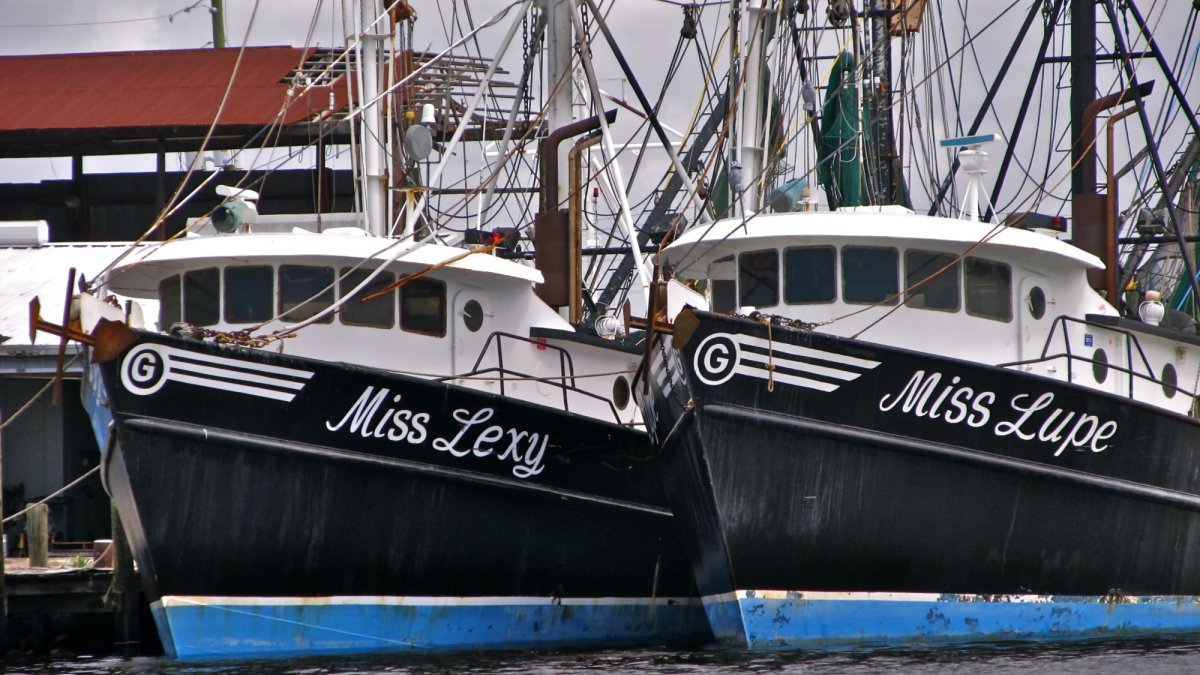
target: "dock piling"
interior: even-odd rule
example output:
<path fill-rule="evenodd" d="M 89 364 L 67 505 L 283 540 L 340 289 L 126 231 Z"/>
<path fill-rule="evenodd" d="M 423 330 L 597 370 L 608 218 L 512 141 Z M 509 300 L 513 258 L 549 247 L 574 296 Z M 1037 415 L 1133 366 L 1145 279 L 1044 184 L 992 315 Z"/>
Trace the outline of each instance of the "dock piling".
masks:
<path fill-rule="evenodd" d="M 39 567 L 44 568 L 49 566 L 49 521 L 48 517 L 49 509 L 46 504 L 38 504 L 31 507 L 26 516 L 26 528 L 29 551 L 29 561 L 30 567 Z"/>
<path fill-rule="evenodd" d="M 110 594 L 114 602 L 117 640 L 124 658 L 131 658 L 137 654 L 140 642 L 137 612 L 137 591 L 132 557 L 126 536 L 115 505 L 111 507 L 113 571 Z"/>
<path fill-rule="evenodd" d="M 7 552 L 7 542 L 4 540 L 0 554 L 0 661 L 2 661 L 7 651 L 7 592 L 5 574 Z M 0 521 L 3 521 L 3 449 L 2 434 L 0 434 Z M 0 412 L 0 430 L 3 426 L 3 416 Z M 0 532 L 3 532 L 2 524 L 0 524 Z"/>

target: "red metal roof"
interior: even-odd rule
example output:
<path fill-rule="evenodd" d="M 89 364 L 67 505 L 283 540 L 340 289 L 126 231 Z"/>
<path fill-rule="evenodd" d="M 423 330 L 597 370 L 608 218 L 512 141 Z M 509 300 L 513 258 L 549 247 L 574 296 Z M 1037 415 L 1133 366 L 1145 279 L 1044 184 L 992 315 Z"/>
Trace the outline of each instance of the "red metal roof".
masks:
<path fill-rule="evenodd" d="M 307 145 L 321 138 L 330 145 L 349 142 L 349 124 L 339 124 L 347 107 L 346 66 L 337 51 L 281 47 L 249 47 L 238 65 L 238 48 L 14 56 L 0 57 L 0 157 L 43 157 L 195 151 L 201 147 L 232 77 L 232 90 L 206 147 L 210 149 L 235 149 L 263 145 Z M 429 102 L 443 108 L 436 133 L 448 137 L 457 123 L 456 115 L 465 107 L 458 99 L 465 99 L 489 64 L 484 59 L 449 59 L 398 90 L 392 105 L 407 107 Z M 487 117 L 489 124 L 467 130 L 467 138 L 497 131 L 511 111 L 508 102 L 498 108 L 476 110 L 476 118 Z M 292 75 L 299 70 L 305 77 L 318 79 L 324 86 L 297 87 L 282 116 Z M 395 62 L 400 73 L 412 72 L 415 61 L 427 62 L 432 54 L 403 52 Z M 520 110 L 517 129 L 524 129 L 533 119 L 530 111 Z M 339 60 L 335 78 L 322 69 Z M 283 126 L 263 133 L 276 120 Z M 500 82 L 500 88 L 516 86 Z"/>
<path fill-rule="evenodd" d="M 238 48 L 0 57 L 4 75 L 0 77 L 0 155 L 30 154 L 29 150 L 6 152 L 4 146 L 48 143 L 53 146 L 84 142 L 82 133 L 104 131 L 101 135 L 107 141 L 145 141 L 172 129 L 206 129 L 212 123 L 238 61 Z M 230 95 L 218 123 L 228 131 L 258 129 L 273 121 L 283 106 L 288 87 L 283 80 L 302 63 L 312 50 L 288 47 L 255 47 L 245 49 Z M 315 87 L 297 97 L 281 119 L 284 124 L 305 123 L 330 107 L 330 87 Z M 338 110 L 345 106 L 345 86 L 339 81 L 333 86 Z"/>
<path fill-rule="evenodd" d="M 346 130 L 313 122 L 330 108 L 330 91 L 334 92 L 334 113 L 346 109 L 346 85 L 342 79 L 306 91 L 299 87 L 280 122 L 284 125 L 265 138 L 262 132 L 275 120 L 287 99 L 288 85 L 284 81 L 315 50 L 290 47 L 247 47 L 234 76 L 239 49 L 182 49 L 163 52 L 122 52 L 95 54 L 52 54 L 36 56 L 0 56 L 0 65 L 7 74 L 0 76 L 0 157 L 37 157 L 105 155 L 197 150 L 208 132 L 232 76 L 234 85 L 206 148 L 233 149 L 266 143 L 278 145 L 306 145 L 322 134 L 329 143 L 343 143 Z M 313 60 L 305 71 L 312 74 Z"/>

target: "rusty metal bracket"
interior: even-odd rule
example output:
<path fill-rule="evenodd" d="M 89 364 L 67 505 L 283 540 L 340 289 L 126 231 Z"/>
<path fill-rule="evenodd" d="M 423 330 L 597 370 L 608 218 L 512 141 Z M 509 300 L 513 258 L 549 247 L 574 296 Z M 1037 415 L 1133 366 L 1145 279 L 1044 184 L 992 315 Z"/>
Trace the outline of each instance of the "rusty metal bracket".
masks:
<path fill-rule="evenodd" d="M 85 332 L 74 326 L 68 324 L 62 325 L 53 324 L 40 317 L 40 299 L 34 296 L 29 305 L 30 339 L 32 343 L 38 331 L 57 336 L 63 340 L 59 347 L 65 351 L 65 343 L 71 339 L 92 348 L 91 363 L 101 363 L 111 360 L 123 352 L 137 340 L 137 334 L 125 323 L 105 319 L 101 319 L 91 333 Z M 60 362 L 55 377 L 61 378 L 63 366 Z"/>
<path fill-rule="evenodd" d="M 33 342 L 38 331 L 61 337 L 65 340 L 73 340 L 90 345 L 94 344 L 94 338 L 89 334 L 69 326 L 53 324 L 40 318 L 40 300 L 36 296 L 30 301 L 29 308 L 30 342 Z"/>

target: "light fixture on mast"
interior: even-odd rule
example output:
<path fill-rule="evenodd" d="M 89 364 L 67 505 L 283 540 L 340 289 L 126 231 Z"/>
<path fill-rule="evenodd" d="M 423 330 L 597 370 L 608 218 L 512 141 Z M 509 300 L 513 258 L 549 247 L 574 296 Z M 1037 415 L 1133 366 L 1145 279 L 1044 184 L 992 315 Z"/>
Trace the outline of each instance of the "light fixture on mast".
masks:
<path fill-rule="evenodd" d="M 967 175 L 967 184 L 964 190 L 963 202 L 960 211 L 960 218 L 967 220 L 978 220 L 981 214 L 979 207 L 981 200 L 991 206 L 990 202 L 983 189 L 982 180 L 987 171 L 988 153 L 981 149 L 984 144 L 995 142 L 995 134 L 983 134 L 973 136 L 945 139 L 939 142 L 940 146 L 947 149 L 960 148 L 958 155 L 960 171 Z"/>

